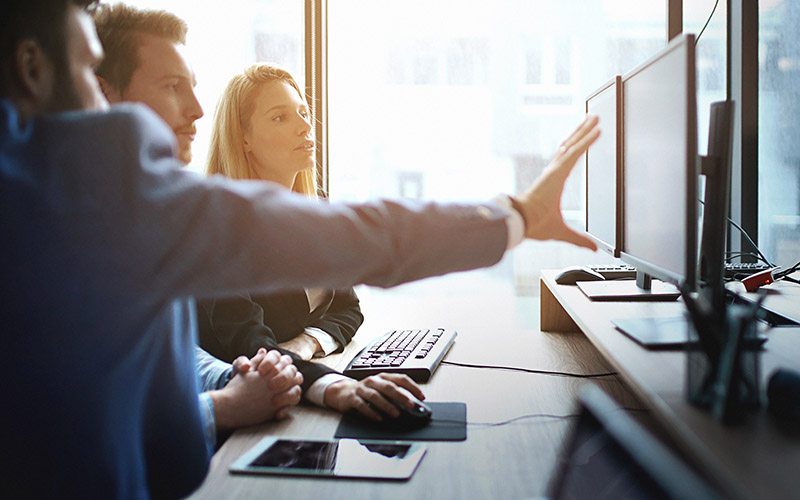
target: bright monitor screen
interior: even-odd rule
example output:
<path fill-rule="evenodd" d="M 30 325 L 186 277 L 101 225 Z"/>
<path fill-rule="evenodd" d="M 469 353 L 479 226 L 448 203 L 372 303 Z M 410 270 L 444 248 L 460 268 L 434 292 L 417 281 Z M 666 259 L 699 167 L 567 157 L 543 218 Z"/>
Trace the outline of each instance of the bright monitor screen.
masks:
<path fill-rule="evenodd" d="M 586 232 L 595 241 L 599 248 L 618 258 L 621 244 L 621 158 L 618 144 L 621 138 L 620 127 L 621 85 L 619 75 L 602 86 L 586 98 L 586 114 L 598 116 L 600 126 L 603 132 L 597 140 L 586 152 Z"/>
<path fill-rule="evenodd" d="M 684 35 L 671 42 L 654 57 L 622 77 L 623 115 L 623 240 L 621 259 L 649 276 L 678 285 L 685 283 L 694 288 L 697 249 L 697 139 L 694 35 Z"/>

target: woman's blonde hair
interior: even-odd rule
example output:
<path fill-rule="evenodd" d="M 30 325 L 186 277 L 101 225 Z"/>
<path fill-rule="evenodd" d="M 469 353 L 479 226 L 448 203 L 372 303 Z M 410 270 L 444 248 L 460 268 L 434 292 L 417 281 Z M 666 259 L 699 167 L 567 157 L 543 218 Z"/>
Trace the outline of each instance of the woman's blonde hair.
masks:
<path fill-rule="evenodd" d="M 273 64 L 260 63 L 249 67 L 242 73 L 233 77 L 222 94 L 216 108 L 206 168 L 207 175 L 220 174 L 236 179 L 259 179 L 259 175 L 248 160 L 245 152 L 243 138 L 254 110 L 259 88 L 264 84 L 277 81 L 285 83 L 293 87 L 305 102 L 305 97 L 296 81 L 289 72 Z M 316 168 L 299 171 L 291 190 L 313 197 L 317 197 Z"/>

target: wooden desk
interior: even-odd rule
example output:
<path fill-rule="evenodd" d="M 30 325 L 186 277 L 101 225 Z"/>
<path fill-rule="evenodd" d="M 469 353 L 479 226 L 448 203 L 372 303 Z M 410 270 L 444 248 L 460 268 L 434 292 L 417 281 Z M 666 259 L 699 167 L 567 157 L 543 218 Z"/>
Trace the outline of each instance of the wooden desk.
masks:
<path fill-rule="evenodd" d="M 641 400 L 654 409 L 655 416 L 675 441 L 706 475 L 732 498 L 769 499 L 800 497 L 796 476 L 800 468 L 800 437 L 781 430 L 764 410 L 754 413 L 745 424 L 727 427 L 720 424 L 707 413 L 690 406 L 684 396 L 686 363 L 684 353 L 648 351 L 615 329 L 610 320 L 621 317 L 674 316 L 682 313 L 682 303 L 593 302 L 587 299 L 577 287 L 557 285 L 554 281 L 555 271 L 544 271 L 541 283 L 541 331 L 582 331 L 604 356 Z M 800 369 L 800 328 L 774 328 L 768 334 L 769 338 L 761 358 L 762 387 L 766 387 L 767 378 L 777 366 Z M 795 317 L 800 310 L 800 286 L 779 283 L 771 286 L 767 304 L 778 312 Z"/>
<path fill-rule="evenodd" d="M 332 438 L 339 419 L 339 414 L 321 408 L 302 406 L 295 409 L 288 420 L 240 430 L 229 439 L 214 457 L 207 480 L 191 498 L 220 499 L 264 497 L 301 499 L 322 497 L 328 499 L 391 498 L 438 499 L 491 498 L 528 498 L 543 494 L 565 434 L 574 419 L 533 418 L 498 427 L 470 425 L 465 442 L 432 442 L 427 444 L 428 451 L 413 477 L 407 482 L 307 479 L 233 475 L 228 473 L 228 466 L 266 434 L 320 438 Z M 387 328 L 407 326 L 441 326 L 458 330 L 456 342 L 446 359 L 459 362 L 515 366 L 585 373 L 600 373 L 612 370 L 584 335 L 577 333 L 558 334 L 538 332 L 538 300 L 534 298 L 495 298 L 464 296 L 411 298 L 393 295 L 367 288 L 359 293 L 366 321 L 345 353 L 327 358 L 326 362 L 340 369 L 371 338 L 381 335 Z M 429 401 L 461 401 L 467 403 L 468 422 L 494 423 L 529 414 L 573 415 L 576 389 L 587 380 L 566 377 L 466 368 L 444 365 L 423 388 Z M 594 382 L 628 408 L 639 404 L 615 377 L 604 377 Z"/>
<path fill-rule="evenodd" d="M 761 288 L 769 295 L 763 306 L 769 310 L 796 322 L 800 323 L 800 286 L 796 284 L 784 281 L 780 281 Z M 744 285 L 740 282 L 728 283 L 728 289 L 741 295 L 748 300 L 753 301 L 757 300 L 759 291 L 751 292 L 746 292 Z M 800 271 L 790 275 L 796 278 L 800 277 Z"/>

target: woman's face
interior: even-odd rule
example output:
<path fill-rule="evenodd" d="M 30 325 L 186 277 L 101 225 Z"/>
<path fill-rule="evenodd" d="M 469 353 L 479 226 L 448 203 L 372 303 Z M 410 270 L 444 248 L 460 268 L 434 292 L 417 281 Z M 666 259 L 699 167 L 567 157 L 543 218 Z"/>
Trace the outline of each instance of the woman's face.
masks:
<path fill-rule="evenodd" d="M 312 138 L 310 121 L 308 108 L 296 90 L 289 84 L 279 81 L 275 81 L 261 85 L 256 98 L 255 105 L 249 124 L 244 133 L 244 148 L 249 160 L 261 179 L 276 181 L 290 188 L 297 173 L 306 169 L 313 168 L 315 164 L 315 144 Z"/>

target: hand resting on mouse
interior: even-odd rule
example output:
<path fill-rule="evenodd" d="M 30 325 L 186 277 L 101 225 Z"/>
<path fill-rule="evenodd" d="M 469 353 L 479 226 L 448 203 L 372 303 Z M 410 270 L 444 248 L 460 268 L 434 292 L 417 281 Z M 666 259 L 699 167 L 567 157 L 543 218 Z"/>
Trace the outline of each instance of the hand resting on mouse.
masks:
<path fill-rule="evenodd" d="M 361 380 L 347 379 L 335 382 L 326 388 L 324 399 L 327 406 L 343 413 L 353 411 L 372 421 L 381 422 L 387 419 L 395 419 L 400 417 L 403 411 L 424 415 L 424 411 L 420 411 L 419 406 L 425 397 L 422 391 L 410 377 L 401 374 L 381 373 Z"/>

